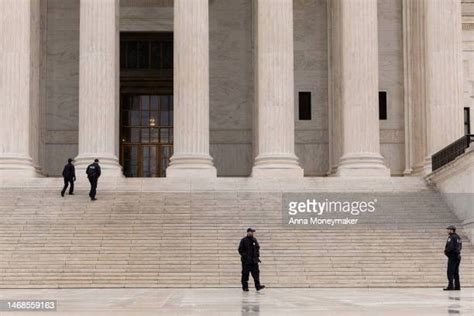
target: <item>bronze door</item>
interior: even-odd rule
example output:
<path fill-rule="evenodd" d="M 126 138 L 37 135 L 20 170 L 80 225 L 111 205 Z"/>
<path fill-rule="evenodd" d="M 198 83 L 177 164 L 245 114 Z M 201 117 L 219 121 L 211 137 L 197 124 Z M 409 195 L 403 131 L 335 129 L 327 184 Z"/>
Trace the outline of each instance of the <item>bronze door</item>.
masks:
<path fill-rule="evenodd" d="M 121 133 L 120 137 L 121 145 L 121 153 L 120 158 L 123 169 L 124 175 L 128 177 L 164 177 L 166 169 L 173 151 L 173 96 L 169 95 L 121 94 Z"/>

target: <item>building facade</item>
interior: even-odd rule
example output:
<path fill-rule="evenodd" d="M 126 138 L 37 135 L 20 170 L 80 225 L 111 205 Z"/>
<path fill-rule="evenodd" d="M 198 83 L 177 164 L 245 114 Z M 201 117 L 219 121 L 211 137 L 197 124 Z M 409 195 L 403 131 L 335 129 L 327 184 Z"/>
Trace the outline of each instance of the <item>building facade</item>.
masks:
<path fill-rule="evenodd" d="M 470 16 L 474 3 L 456 0 L 119 0 L 0 0 L 0 93 L 2 112 L 0 118 L 0 169 L 3 174 L 34 176 L 59 176 L 66 158 L 74 157 L 78 168 L 83 168 L 94 158 L 99 158 L 104 169 L 111 174 L 133 177 L 194 175 L 199 176 L 398 176 L 430 173 L 430 155 L 469 132 L 473 87 L 472 82 L 474 22 Z"/>

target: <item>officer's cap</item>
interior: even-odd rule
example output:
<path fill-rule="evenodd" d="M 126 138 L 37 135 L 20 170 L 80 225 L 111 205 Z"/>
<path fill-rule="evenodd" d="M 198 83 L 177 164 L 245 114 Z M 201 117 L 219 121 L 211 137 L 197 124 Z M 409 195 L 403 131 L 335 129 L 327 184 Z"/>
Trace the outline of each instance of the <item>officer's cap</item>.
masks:
<path fill-rule="evenodd" d="M 452 230 L 456 230 L 456 227 L 454 225 L 450 225 L 445 229 Z"/>
<path fill-rule="evenodd" d="M 254 232 L 257 231 L 253 228 L 249 227 L 247 230 L 247 232 Z"/>

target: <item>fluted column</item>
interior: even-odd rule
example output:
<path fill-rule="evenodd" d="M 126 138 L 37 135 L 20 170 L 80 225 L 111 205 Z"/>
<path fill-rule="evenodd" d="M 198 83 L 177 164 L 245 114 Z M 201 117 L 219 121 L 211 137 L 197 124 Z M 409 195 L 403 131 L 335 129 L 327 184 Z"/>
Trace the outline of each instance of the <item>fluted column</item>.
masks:
<path fill-rule="evenodd" d="M 200 176 L 216 177 L 216 170 L 209 152 L 209 13 L 208 0 L 174 0 L 174 149 L 174 153 L 170 160 L 170 165 L 166 171 L 167 177 Z"/>
<path fill-rule="evenodd" d="M 427 148 L 425 98 L 425 43 L 424 0 L 403 0 L 403 32 L 404 54 L 404 64 L 405 122 L 405 175 L 416 175 L 423 172 L 427 153 Z"/>
<path fill-rule="evenodd" d="M 298 162 L 294 148 L 294 63 L 293 40 L 293 0 L 256 0 L 256 76 L 257 136 L 256 157 L 251 176 L 303 176 L 303 171 Z"/>
<path fill-rule="evenodd" d="M 431 155 L 463 135 L 463 123 L 462 116 L 463 106 L 462 47 L 461 3 L 455 0 L 404 0 L 404 48 L 405 70 L 405 109 L 406 175 L 427 174 L 431 172 Z"/>
<path fill-rule="evenodd" d="M 338 37 L 340 41 L 331 52 L 337 59 L 333 61 L 339 64 L 340 69 L 332 76 L 335 86 L 333 92 L 338 94 L 342 119 L 341 133 L 342 149 L 342 156 L 340 157 L 336 175 L 345 177 L 358 176 L 389 176 L 389 170 L 384 164 L 384 160 L 380 153 L 379 134 L 378 101 L 378 45 L 377 22 L 377 0 L 334 0 L 333 14 L 331 22 L 340 33 Z"/>
<path fill-rule="evenodd" d="M 426 112 L 427 156 L 425 168 L 426 172 L 431 172 L 431 155 L 464 135 L 463 126 L 463 85 L 462 62 L 462 38 L 461 5 L 460 0 L 425 0 L 425 44 Z"/>
<path fill-rule="evenodd" d="M 30 120 L 32 116 L 33 105 L 31 101 L 30 91 L 33 85 L 32 81 L 33 73 L 31 60 L 33 53 L 32 44 L 31 19 L 32 5 L 31 0 L 1 0 L 0 5 L 0 106 L 1 110 L 0 121 L 0 177 L 2 182 L 8 181 L 10 177 L 20 178 L 36 176 L 36 172 L 33 166 L 30 150 L 30 144 L 33 140 L 31 136 L 31 127 Z"/>
<path fill-rule="evenodd" d="M 78 169 L 83 169 L 97 157 L 102 167 L 103 173 L 115 176 L 121 176 L 121 168 L 118 162 L 118 142 L 119 106 L 118 102 L 119 84 L 119 0 L 80 0 L 80 40 L 79 89 L 79 153 L 76 159 L 76 165 Z"/>

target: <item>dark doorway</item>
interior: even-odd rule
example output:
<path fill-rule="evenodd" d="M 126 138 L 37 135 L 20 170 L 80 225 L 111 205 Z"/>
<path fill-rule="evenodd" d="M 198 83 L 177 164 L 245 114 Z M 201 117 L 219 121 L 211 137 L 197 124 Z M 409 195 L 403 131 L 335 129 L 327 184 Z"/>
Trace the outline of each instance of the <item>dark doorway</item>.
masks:
<path fill-rule="evenodd" d="M 124 175 L 128 177 L 164 177 L 173 150 L 173 33 L 153 33 L 123 32 L 120 36 L 120 162 L 123 167 Z"/>

